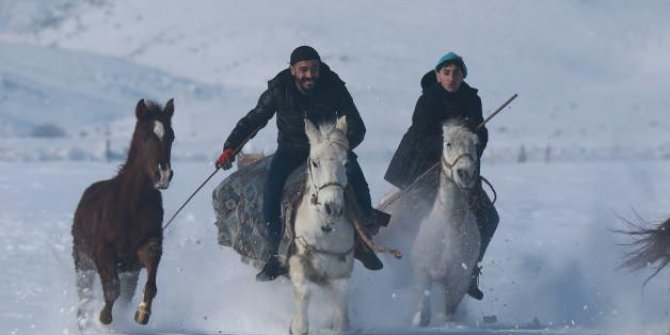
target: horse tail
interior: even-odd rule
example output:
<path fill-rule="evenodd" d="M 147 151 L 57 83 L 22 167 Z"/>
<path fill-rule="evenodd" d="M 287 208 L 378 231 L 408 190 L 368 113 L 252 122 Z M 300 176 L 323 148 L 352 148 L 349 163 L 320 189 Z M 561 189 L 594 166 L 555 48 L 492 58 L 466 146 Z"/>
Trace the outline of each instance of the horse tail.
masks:
<path fill-rule="evenodd" d="M 656 270 L 645 280 L 644 286 L 663 269 L 670 263 L 670 218 L 666 219 L 663 223 L 649 227 L 649 223 L 637 215 L 637 223 L 626 219 L 622 219 L 631 229 L 627 231 L 619 231 L 633 238 L 629 245 L 635 248 L 625 255 L 620 268 L 627 268 L 633 271 L 639 270 L 648 267 L 652 267 Z"/>

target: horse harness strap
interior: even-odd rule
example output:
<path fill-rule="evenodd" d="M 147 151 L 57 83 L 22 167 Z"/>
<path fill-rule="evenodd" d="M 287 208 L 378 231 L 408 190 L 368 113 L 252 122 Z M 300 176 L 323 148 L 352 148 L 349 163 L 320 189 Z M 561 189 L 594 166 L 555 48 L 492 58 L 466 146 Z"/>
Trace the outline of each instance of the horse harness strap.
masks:
<path fill-rule="evenodd" d="M 345 186 L 337 182 L 329 182 L 324 184 L 320 186 L 316 183 L 314 179 L 314 175 L 311 163 L 312 160 L 308 158 L 307 164 L 308 168 L 308 172 L 311 183 L 313 187 L 316 191 L 315 193 L 311 194 L 310 203 L 314 205 L 320 204 L 318 201 L 318 192 L 328 187 L 338 187 L 345 190 Z"/>
<path fill-rule="evenodd" d="M 321 254 L 343 258 L 347 256 L 352 253 L 355 247 L 356 243 L 355 238 L 351 247 L 347 250 L 343 252 L 337 252 L 326 250 L 320 249 L 308 243 L 306 239 L 302 235 L 295 238 L 298 243 L 304 247 L 307 253 L 316 253 Z"/>
<path fill-rule="evenodd" d="M 491 189 L 493 193 L 494 197 L 493 201 L 492 199 L 492 204 L 496 204 L 495 203 L 497 199 L 497 193 L 494 188 L 493 186 L 487 179 L 480 175 L 481 180 L 487 184 Z"/>
<path fill-rule="evenodd" d="M 454 173 L 453 168 L 460 159 L 466 157 L 470 158 L 472 161 L 477 162 L 470 154 L 464 153 L 456 158 L 453 163 L 449 163 L 444 156 L 442 156 L 441 161 L 442 165 L 449 170 L 449 175 L 447 175 L 442 169 L 441 172 L 448 178 L 452 181 L 456 180 L 455 179 L 453 173 Z M 456 184 L 458 188 L 464 191 L 468 190 L 467 188 L 463 188 Z"/>
<path fill-rule="evenodd" d="M 455 159 L 453 163 L 449 163 L 443 155 L 442 156 L 441 160 L 443 165 L 450 170 L 451 176 L 453 180 L 453 166 L 462 158 L 466 157 L 476 163 L 478 161 L 473 158 L 473 156 L 467 153 L 464 153 L 459 156 Z"/>

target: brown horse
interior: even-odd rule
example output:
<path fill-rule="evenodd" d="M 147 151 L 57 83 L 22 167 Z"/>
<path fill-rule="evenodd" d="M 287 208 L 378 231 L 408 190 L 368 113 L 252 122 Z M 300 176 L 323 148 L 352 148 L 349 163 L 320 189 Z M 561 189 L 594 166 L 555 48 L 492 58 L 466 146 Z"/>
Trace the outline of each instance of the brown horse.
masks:
<path fill-rule="evenodd" d="M 114 178 L 94 183 L 85 190 L 76 210 L 72 227 L 74 260 L 76 273 L 76 283 L 80 300 L 78 319 L 80 328 L 85 328 L 90 322 L 88 305 L 92 300 L 92 295 L 95 271 L 99 274 L 104 294 L 104 306 L 98 318 L 104 325 L 112 322 L 112 306 L 120 295 L 126 304 L 131 300 L 137 285 L 140 270 L 144 267 L 147 271 L 147 279 L 142 297 L 135 316 L 135 321 L 141 324 L 147 324 L 151 313 L 151 305 L 157 291 L 156 275 L 162 252 L 162 232 L 163 210 L 160 189 L 167 189 L 173 175 L 171 168 L 171 147 L 175 136 L 170 122 L 174 112 L 173 98 L 163 108 L 154 102 L 139 101 L 136 107 L 137 120 L 127 160 Z"/>

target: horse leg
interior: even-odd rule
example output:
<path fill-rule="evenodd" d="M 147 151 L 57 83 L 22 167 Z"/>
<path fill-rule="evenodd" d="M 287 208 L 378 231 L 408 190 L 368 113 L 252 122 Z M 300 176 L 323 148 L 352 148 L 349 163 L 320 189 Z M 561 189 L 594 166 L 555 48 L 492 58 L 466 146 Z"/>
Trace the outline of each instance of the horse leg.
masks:
<path fill-rule="evenodd" d="M 444 309 L 444 317 L 443 322 L 448 324 L 454 321 L 458 305 L 462 299 L 457 296 L 453 287 L 449 287 L 448 285 L 445 285 L 444 299 L 443 303 Z"/>
<path fill-rule="evenodd" d="M 113 304 L 120 294 L 120 284 L 117 271 L 117 262 L 109 249 L 103 249 L 96 258 L 96 266 L 101 280 L 104 296 L 105 305 L 101 311 L 99 318 L 100 322 L 106 325 L 111 323 L 113 319 L 112 316 L 112 312 Z"/>
<path fill-rule="evenodd" d="M 73 252 L 76 276 L 76 284 L 79 302 L 77 313 L 78 326 L 80 330 L 84 330 L 90 326 L 90 305 L 93 300 L 93 286 L 95 278 L 95 266 L 88 256 L 84 255 L 75 247 Z"/>
<path fill-rule="evenodd" d="M 431 285 L 432 283 L 427 272 L 419 270 L 420 271 L 416 271 L 415 280 L 415 295 L 417 300 L 416 303 L 416 311 L 411 324 L 416 327 L 425 327 L 429 325 L 431 320 Z"/>
<path fill-rule="evenodd" d="M 152 238 L 138 250 L 138 256 L 140 261 L 144 266 L 147 272 L 147 279 L 139 305 L 135 315 L 135 321 L 140 324 L 147 324 L 151 313 L 151 308 L 152 302 L 157 292 L 156 279 L 158 267 L 162 253 L 161 241 L 157 238 Z"/>
<path fill-rule="evenodd" d="M 135 293 L 139 278 L 139 271 L 133 271 L 124 273 L 120 274 L 121 284 L 121 300 L 126 306 L 129 305 Z"/>
<path fill-rule="evenodd" d="M 293 335 L 305 335 L 308 331 L 308 316 L 307 312 L 311 294 L 308 281 L 305 274 L 305 270 L 302 264 L 301 256 L 291 256 L 289 260 L 289 271 L 291 280 L 293 284 L 293 289 L 296 306 L 296 310 L 291 322 L 289 332 Z"/>
<path fill-rule="evenodd" d="M 338 332 L 346 332 L 349 328 L 348 305 L 349 279 L 342 279 L 338 280 L 333 280 L 327 287 L 335 303 L 335 311 L 332 323 L 332 329 Z"/>

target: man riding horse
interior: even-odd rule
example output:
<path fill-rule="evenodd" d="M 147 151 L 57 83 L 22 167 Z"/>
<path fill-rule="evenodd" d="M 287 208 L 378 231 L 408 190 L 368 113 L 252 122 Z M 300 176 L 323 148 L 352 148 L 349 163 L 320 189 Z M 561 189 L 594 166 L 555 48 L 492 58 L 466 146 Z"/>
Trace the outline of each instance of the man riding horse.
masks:
<path fill-rule="evenodd" d="M 442 123 L 459 118 L 465 120 L 467 127 L 478 135 L 480 145 L 477 151 L 480 159 L 488 140 L 488 131 L 485 127 L 477 128 L 483 121 L 481 98 L 477 95 L 477 89 L 471 87 L 463 81 L 467 74 L 467 69 L 462 58 L 453 52 L 449 52 L 439 59 L 435 68 L 424 75 L 421 81 L 423 92 L 417 101 L 410 128 L 403 137 L 389 165 L 384 178 L 403 191 L 412 185 L 419 178 L 423 177 L 425 172 L 439 161 L 442 153 Z M 478 181 L 477 186 L 479 196 L 472 201 L 481 237 L 481 245 L 479 255 L 479 263 L 497 227 L 499 217 L 491 201 L 481 187 L 481 181 Z M 481 267 L 475 270 L 468 294 L 479 301 L 484 297 L 478 286 L 478 279 Z"/>
<path fill-rule="evenodd" d="M 357 109 L 343 81 L 321 59 L 316 50 L 308 46 L 300 46 L 290 54 L 290 67 L 282 71 L 268 82 L 268 89 L 261 94 L 257 106 L 239 121 L 225 142 L 223 152 L 218 159 L 216 165 L 229 170 L 240 147 L 259 130 L 277 113 L 278 146 L 271 163 L 268 176 L 263 188 L 263 204 L 262 213 L 270 234 L 271 257 L 255 278 L 259 281 L 268 281 L 286 273 L 287 269 L 282 266 L 278 256 L 278 250 L 283 232 L 283 221 L 281 217 L 281 202 L 283 187 L 291 172 L 307 161 L 310 147 L 305 131 L 304 119 L 308 119 L 315 124 L 320 124 L 326 120 L 335 120 L 341 116 L 346 116 L 348 125 L 347 136 L 351 150 L 363 141 L 366 129 Z M 387 215 L 372 208 L 368 185 L 354 153 L 349 151 L 347 176 L 360 209 L 359 216 L 370 232 L 374 232 L 377 225 L 385 225 L 389 219 Z M 361 243 L 357 244 L 355 255 L 367 268 L 374 270 L 381 269 L 383 265 L 374 253 Z"/>

